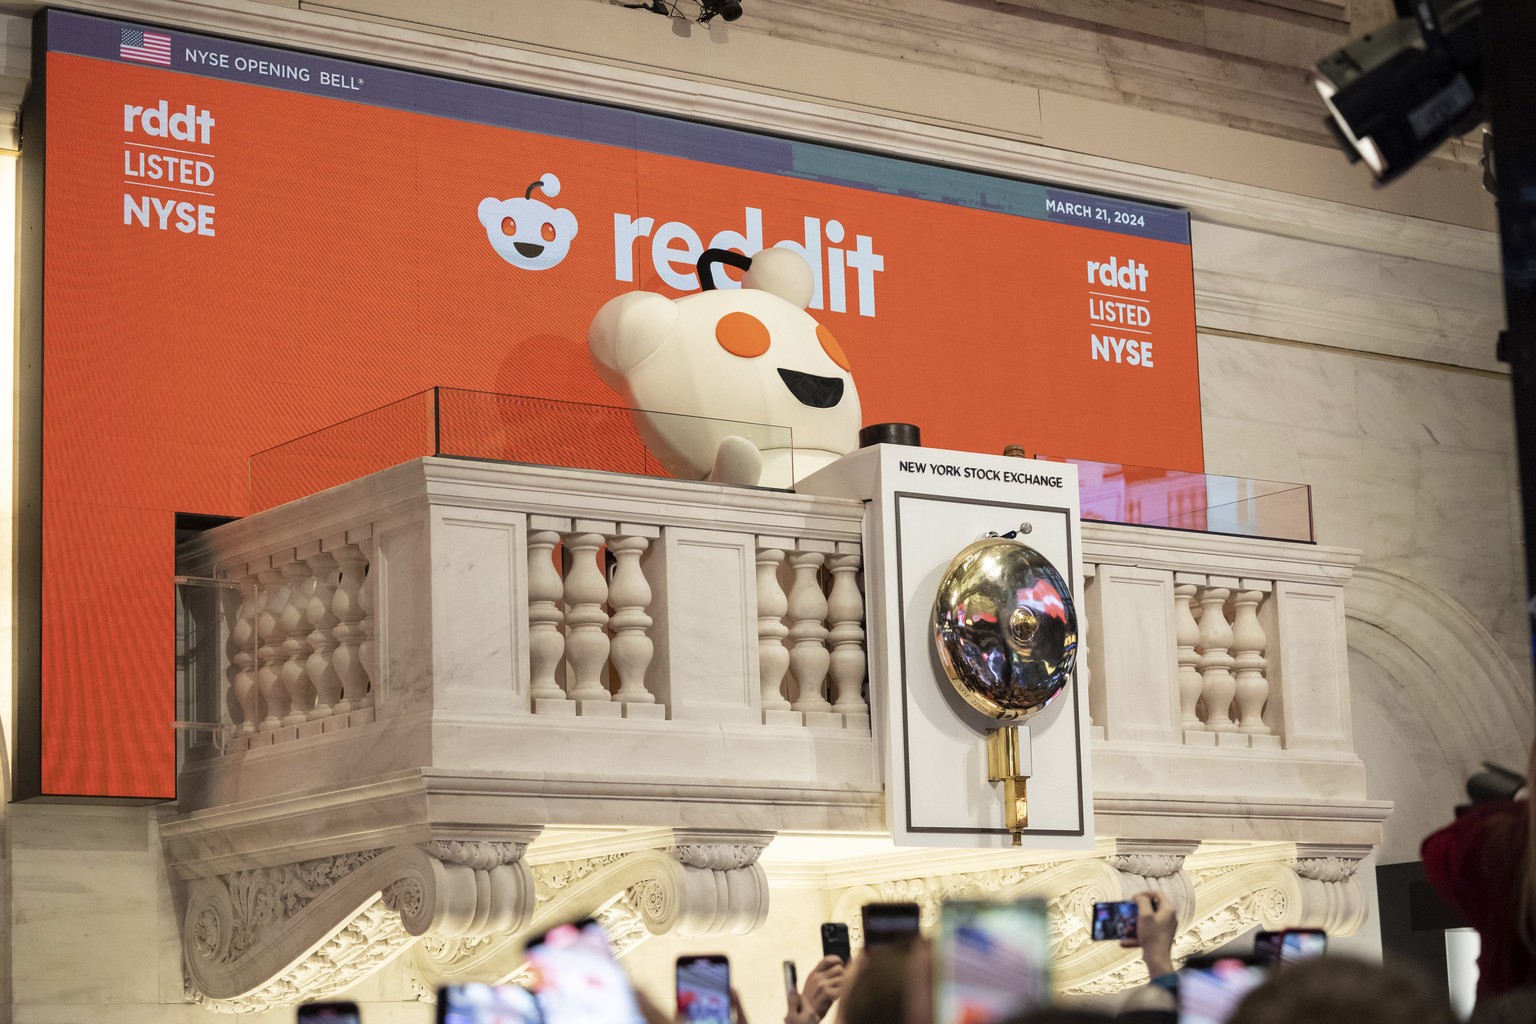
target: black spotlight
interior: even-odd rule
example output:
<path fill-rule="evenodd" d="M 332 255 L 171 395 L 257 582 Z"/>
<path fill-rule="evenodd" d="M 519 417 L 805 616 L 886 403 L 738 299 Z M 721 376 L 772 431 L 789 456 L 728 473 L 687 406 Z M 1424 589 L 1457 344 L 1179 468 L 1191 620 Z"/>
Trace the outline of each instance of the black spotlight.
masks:
<path fill-rule="evenodd" d="M 1317 63 L 1314 84 L 1330 111 L 1329 128 L 1351 160 L 1364 160 L 1380 183 L 1391 180 L 1450 137 L 1469 131 L 1483 119 L 1480 29 L 1481 0 L 1419 0 L 1410 4 L 1399 1 L 1399 11 L 1412 13 L 1356 40 Z"/>
<path fill-rule="evenodd" d="M 739 19 L 742 14 L 742 8 L 739 0 L 700 0 L 700 15 L 698 20 L 702 23 L 706 23 L 717 16 L 728 23 Z"/>

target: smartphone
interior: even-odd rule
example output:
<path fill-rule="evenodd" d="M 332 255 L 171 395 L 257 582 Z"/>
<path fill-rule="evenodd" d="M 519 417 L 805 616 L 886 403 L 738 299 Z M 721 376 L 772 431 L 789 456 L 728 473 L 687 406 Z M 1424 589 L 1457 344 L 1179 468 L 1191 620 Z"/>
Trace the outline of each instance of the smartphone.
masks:
<path fill-rule="evenodd" d="M 681 1022 L 699 1022 L 703 1024 L 731 1024 L 731 1006 L 728 958 L 723 954 L 679 956 L 676 961 L 676 988 L 677 1020 Z"/>
<path fill-rule="evenodd" d="M 846 964 L 850 961 L 851 953 L 848 925 L 838 922 L 828 922 L 821 925 L 821 933 L 823 956 L 837 956 Z"/>
<path fill-rule="evenodd" d="M 797 975 L 797 970 L 794 961 L 787 960 L 783 961 L 783 976 L 787 1003 L 793 1005 L 793 997 L 798 994 L 799 989 Z"/>
<path fill-rule="evenodd" d="M 1280 952 L 1280 943 L 1283 932 L 1260 930 L 1255 934 L 1253 955 L 1256 962 L 1272 966 L 1278 963 Z"/>
<path fill-rule="evenodd" d="M 542 1015 L 533 994 L 523 987 L 514 985 L 489 985 L 478 982 L 444 986 L 438 990 L 436 1021 L 440 1024 L 542 1024 Z"/>
<path fill-rule="evenodd" d="M 325 1002 L 304 1004 L 298 1007 L 296 1020 L 298 1024 L 360 1024 L 360 1012 L 356 1002 Z"/>
<path fill-rule="evenodd" d="M 1293 965 L 1322 955 L 1326 952 L 1327 940 L 1326 932 L 1321 929 L 1287 929 L 1281 932 L 1276 963 L 1283 966 Z"/>
<path fill-rule="evenodd" d="M 1179 1024 L 1225 1024 L 1245 996 L 1268 978 L 1268 968 L 1251 957 L 1211 957 L 1191 959 L 1179 973 Z"/>
<path fill-rule="evenodd" d="M 532 989 L 543 1021 L 547 1024 L 643 1024 L 644 1020 L 627 976 L 614 959 L 606 932 L 598 922 L 589 919 L 569 924 L 562 924 L 528 942 L 525 955 L 533 973 Z"/>
<path fill-rule="evenodd" d="M 934 951 L 935 1024 L 992 1024 L 1050 1003 L 1050 933 L 1045 900 L 1028 899 L 1011 902 L 985 902 L 953 901 L 942 905 Z"/>
<path fill-rule="evenodd" d="M 868 949 L 907 942 L 918 935 L 920 926 L 920 908 L 914 902 L 868 903 L 861 910 L 864 947 Z"/>
<path fill-rule="evenodd" d="M 1091 936 L 1094 941 L 1133 939 L 1137 938 L 1138 904 L 1134 901 L 1119 901 L 1115 902 L 1098 902 L 1093 905 L 1091 929 Z"/>

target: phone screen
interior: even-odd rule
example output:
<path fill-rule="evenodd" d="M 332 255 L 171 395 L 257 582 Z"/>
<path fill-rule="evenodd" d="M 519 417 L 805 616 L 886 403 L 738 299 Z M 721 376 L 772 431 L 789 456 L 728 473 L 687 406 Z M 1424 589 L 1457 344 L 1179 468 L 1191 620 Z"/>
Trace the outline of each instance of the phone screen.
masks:
<path fill-rule="evenodd" d="M 1246 994 L 1265 981 L 1269 971 L 1264 967 L 1233 956 L 1186 967 L 1180 971 L 1179 992 L 1179 1024 L 1225 1024 Z"/>
<path fill-rule="evenodd" d="M 534 969 L 533 989 L 545 1024 L 644 1024 L 629 978 L 613 958 L 606 931 L 596 921 L 588 920 L 555 927 L 527 945 L 527 960 Z"/>
<path fill-rule="evenodd" d="M 731 1024 L 729 965 L 726 957 L 719 955 L 678 957 L 676 964 L 676 991 L 678 1020 L 706 1024 Z"/>
<path fill-rule="evenodd" d="M 540 1024 L 542 1018 L 534 996 L 527 989 L 513 985 L 490 985 L 479 982 L 445 986 L 438 991 L 437 1020 L 440 1024 Z"/>
<path fill-rule="evenodd" d="M 301 1005 L 297 1010 L 297 1024 L 360 1024 L 360 1011 L 354 1002 L 328 1002 Z"/>
<path fill-rule="evenodd" d="M 1283 932 L 1261 930 L 1256 933 L 1254 941 L 1254 957 L 1261 963 L 1272 965 L 1278 962 L 1280 954 L 1280 946 Z"/>
<path fill-rule="evenodd" d="M 1050 1002 L 1050 934 L 1044 900 L 1023 900 L 1009 903 L 949 902 L 941 907 L 939 931 L 934 950 L 936 1024 L 991 1024 Z"/>
<path fill-rule="evenodd" d="M 1281 935 L 1278 962 L 1284 965 L 1292 965 L 1322 955 L 1326 952 L 1327 934 L 1320 930 L 1311 930 L 1298 929 L 1284 931 Z"/>
<path fill-rule="evenodd" d="M 1137 937 L 1138 904 L 1134 901 L 1096 902 L 1093 907 L 1092 932 L 1091 938 L 1096 941 L 1130 939 Z"/>
<path fill-rule="evenodd" d="M 920 910 L 917 903 L 903 903 L 871 903 L 862 907 L 862 920 L 864 945 L 866 949 L 908 941 L 920 932 Z"/>

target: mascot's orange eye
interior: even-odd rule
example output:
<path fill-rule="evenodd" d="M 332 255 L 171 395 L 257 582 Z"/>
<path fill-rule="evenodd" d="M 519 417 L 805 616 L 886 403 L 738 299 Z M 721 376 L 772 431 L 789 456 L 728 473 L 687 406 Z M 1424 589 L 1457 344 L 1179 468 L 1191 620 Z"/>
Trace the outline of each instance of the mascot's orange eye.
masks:
<path fill-rule="evenodd" d="M 516 234 L 517 226 L 513 217 L 504 217 L 501 223 L 501 229 L 503 233 L 508 236 L 512 236 Z"/>
<path fill-rule="evenodd" d="M 541 228 L 541 237 L 546 242 L 553 242 L 556 238 L 556 230 L 553 224 L 545 222 Z"/>
<path fill-rule="evenodd" d="M 851 366 L 844 352 L 829 329 L 822 325 L 818 324 L 816 330 L 817 337 L 825 353 L 843 370 L 851 372 Z"/>
<path fill-rule="evenodd" d="M 743 312 L 730 312 L 717 321 L 715 332 L 718 343 L 729 353 L 749 359 L 764 354 L 770 347 L 770 331 L 756 316 Z"/>

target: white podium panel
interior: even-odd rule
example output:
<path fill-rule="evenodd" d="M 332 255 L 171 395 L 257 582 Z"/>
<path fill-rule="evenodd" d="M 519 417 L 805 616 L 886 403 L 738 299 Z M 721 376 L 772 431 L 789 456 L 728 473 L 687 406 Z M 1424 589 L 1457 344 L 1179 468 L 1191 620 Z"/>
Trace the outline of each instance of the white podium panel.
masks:
<path fill-rule="evenodd" d="M 933 642 L 932 612 L 940 581 L 960 549 L 988 534 L 1022 530 L 1018 538 L 1043 554 L 1069 583 L 1082 632 L 1082 580 L 1075 466 L 1014 458 L 881 444 L 855 453 L 800 481 L 797 491 L 867 499 L 864 550 L 871 710 L 886 783 L 887 821 L 897 845 L 1000 848 L 1013 843 L 1005 822 L 1001 783 L 988 780 L 985 734 L 1001 724 L 970 707 L 947 681 Z M 1054 849 L 1091 848 L 1093 840 L 1087 694 L 1074 677 L 1048 707 L 1020 725 L 1030 738 L 1029 822 L 1022 835 L 1023 846 Z"/>

